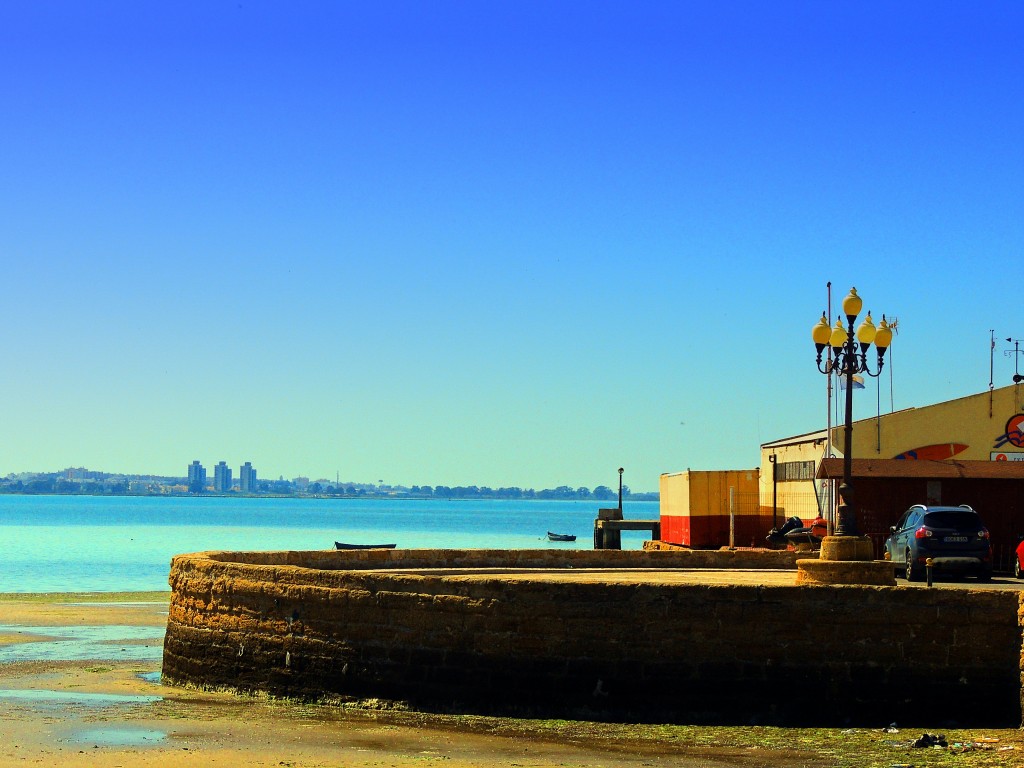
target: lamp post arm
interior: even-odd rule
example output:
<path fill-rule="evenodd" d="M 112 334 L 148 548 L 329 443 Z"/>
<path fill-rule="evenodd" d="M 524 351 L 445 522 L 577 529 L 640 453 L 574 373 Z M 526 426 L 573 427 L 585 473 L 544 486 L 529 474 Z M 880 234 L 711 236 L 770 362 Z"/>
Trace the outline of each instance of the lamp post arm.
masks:
<path fill-rule="evenodd" d="M 876 378 L 881 375 L 884 365 L 884 360 L 880 356 L 878 359 L 877 371 L 872 371 L 866 366 L 866 361 L 862 368 L 862 371 L 871 377 Z"/>

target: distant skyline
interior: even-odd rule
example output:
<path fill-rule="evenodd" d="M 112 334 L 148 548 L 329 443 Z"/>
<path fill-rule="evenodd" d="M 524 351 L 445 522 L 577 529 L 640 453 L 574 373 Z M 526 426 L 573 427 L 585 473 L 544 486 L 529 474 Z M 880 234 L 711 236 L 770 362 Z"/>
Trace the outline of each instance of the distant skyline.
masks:
<path fill-rule="evenodd" d="M 0 253 L 3 265 L 0 475 L 76 465 L 175 476 L 195 457 L 242 457 L 275 476 L 374 478 L 390 483 L 537 487 L 614 485 L 621 465 L 633 490 L 656 490 L 662 472 L 756 467 L 760 443 L 825 427 L 825 380 L 815 369 L 809 330 L 825 308 L 827 280 L 836 305 L 854 284 L 872 313 L 900 319 L 880 398 L 884 410 L 929 404 L 986 390 L 992 329 L 996 387 L 1011 383 L 1013 339 L 1024 339 L 1017 272 L 1024 252 L 1024 5 L 1018 3 L 730 2 L 304 3 L 43 3 L 0 6 L 0 166 Z M 858 419 L 876 412 L 876 380 L 855 400 Z"/>

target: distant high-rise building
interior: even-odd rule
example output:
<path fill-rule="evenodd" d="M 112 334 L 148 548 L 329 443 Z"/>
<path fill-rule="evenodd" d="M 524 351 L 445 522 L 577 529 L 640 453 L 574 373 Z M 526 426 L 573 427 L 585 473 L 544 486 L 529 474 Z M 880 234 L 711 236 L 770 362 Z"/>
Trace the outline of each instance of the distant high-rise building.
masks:
<path fill-rule="evenodd" d="M 246 462 L 240 468 L 240 490 L 244 493 L 255 493 L 257 489 L 257 475 L 256 471 L 252 466 L 250 462 Z"/>
<path fill-rule="evenodd" d="M 225 461 L 221 461 L 215 466 L 214 489 L 217 492 L 229 492 L 232 487 L 232 471 L 227 465 Z"/>
<path fill-rule="evenodd" d="M 188 466 L 188 490 L 192 493 L 201 493 L 205 491 L 207 475 L 205 469 L 197 459 Z"/>

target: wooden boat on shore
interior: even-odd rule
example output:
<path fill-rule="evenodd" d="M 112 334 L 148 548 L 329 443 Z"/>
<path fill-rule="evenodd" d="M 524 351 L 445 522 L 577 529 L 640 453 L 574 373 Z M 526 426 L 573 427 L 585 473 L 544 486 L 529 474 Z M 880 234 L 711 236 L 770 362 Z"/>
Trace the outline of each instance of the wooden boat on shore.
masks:
<path fill-rule="evenodd" d="M 577 536 L 568 534 L 560 534 L 549 531 L 548 530 L 547 535 L 548 540 L 554 542 L 572 542 L 576 541 Z"/>
<path fill-rule="evenodd" d="M 335 541 L 335 546 L 336 550 L 354 550 L 377 549 L 392 549 L 396 548 L 396 543 L 380 544 L 354 544 Z"/>

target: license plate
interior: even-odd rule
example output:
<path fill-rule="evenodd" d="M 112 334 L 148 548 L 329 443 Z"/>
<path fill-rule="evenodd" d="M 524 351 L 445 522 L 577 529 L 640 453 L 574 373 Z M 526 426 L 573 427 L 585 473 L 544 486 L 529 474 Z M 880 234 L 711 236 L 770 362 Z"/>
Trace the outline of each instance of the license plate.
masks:
<path fill-rule="evenodd" d="M 965 536 L 948 536 L 944 538 L 944 542 L 967 542 L 969 537 Z"/>

